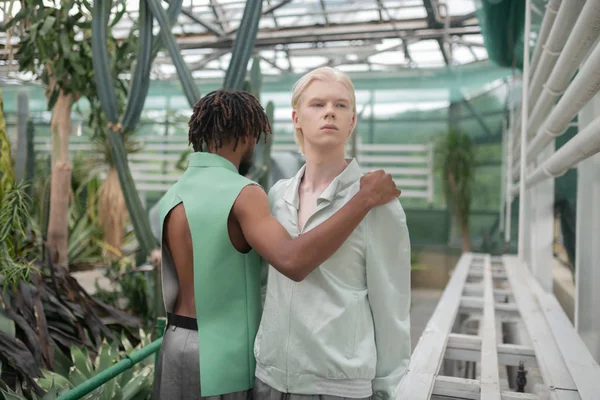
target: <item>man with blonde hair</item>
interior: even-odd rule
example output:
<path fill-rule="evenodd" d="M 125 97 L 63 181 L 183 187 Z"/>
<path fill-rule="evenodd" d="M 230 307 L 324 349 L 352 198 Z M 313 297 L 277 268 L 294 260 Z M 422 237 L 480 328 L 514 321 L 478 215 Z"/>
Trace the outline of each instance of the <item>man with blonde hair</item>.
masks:
<path fill-rule="evenodd" d="M 396 399 L 396 390 L 407 369 L 411 351 L 409 314 L 410 302 L 410 243 L 405 214 L 398 199 L 372 209 L 339 249 L 301 282 L 294 282 L 270 266 L 263 314 L 255 342 L 256 376 L 254 395 L 256 400 L 392 399 Z M 295 138 L 307 161 L 294 178 L 277 182 L 269 192 L 272 213 L 293 238 L 316 228 L 356 195 L 362 173 L 357 161 L 345 158 L 345 144 L 356 126 L 356 103 L 353 85 L 348 76 L 332 68 L 320 68 L 305 75 L 294 86 L 292 100 Z"/>

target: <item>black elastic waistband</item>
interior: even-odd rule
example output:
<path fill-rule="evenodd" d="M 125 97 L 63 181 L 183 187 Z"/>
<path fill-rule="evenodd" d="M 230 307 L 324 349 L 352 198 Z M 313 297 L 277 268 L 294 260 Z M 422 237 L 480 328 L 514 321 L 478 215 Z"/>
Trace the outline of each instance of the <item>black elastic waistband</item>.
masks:
<path fill-rule="evenodd" d="M 197 325 L 197 320 L 194 318 L 178 315 L 171 313 L 167 313 L 167 322 L 169 326 L 174 326 L 190 330 L 198 330 Z"/>

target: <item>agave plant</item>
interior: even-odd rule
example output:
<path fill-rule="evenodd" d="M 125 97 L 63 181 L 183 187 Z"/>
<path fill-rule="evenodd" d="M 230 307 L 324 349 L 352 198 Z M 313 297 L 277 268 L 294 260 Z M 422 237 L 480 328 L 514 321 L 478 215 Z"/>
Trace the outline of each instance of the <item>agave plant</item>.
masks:
<path fill-rule="evenodd" d="M 36 379 L 36 383 L 47 393 L 42 396 L 29 392 L 30 399 L 54 400 L 65 393 L 125 358 L 130 353 L 151 343 L 151 337 L 140 329 L 139 334 L 141 341 L 134 347 L 124 334 L 119 341 L 103 341 L 96 356 L 92 357 L 85 348 L 72 346 L 70 350 L 70 359 L 59 350 L 55 371 L 41 370 L 42 377 Z M 82 398 L 87 399 L 110 400 L 150 399 L 153 385 L 154 357 L 151 356 L 114 378 Z M 0 391 L 8 400 L 24 400 L 28 399 L 0 383 Z"/>

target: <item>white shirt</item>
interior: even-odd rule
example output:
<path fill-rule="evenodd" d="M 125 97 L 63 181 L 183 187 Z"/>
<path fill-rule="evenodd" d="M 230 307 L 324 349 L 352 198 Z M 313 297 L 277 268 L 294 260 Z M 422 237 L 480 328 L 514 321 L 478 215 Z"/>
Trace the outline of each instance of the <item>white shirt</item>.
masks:
<path fill-rule="evenodd" d="M 256 377 L 281 392 L 312 395 L 328 395 L 353 398 L 369 397 L 374 394 L 380 399 L 395 399 L 397 388 L 408 367 L 411 352 L 409 311 L 410 305 L 410 244 L 405 214 L 398 200 L 374 208 L 333 256 L 316 269 L 303 282 L 293 282 L 270 266 L 263 315 L 255 343 Z M 361 171 L 357 162 L 353 159 L 345 170 L 336 177 L 318 199 L 316 212 L 307 221 L 304 231 L 311 230 L 331 216 L 350 200 L 359 191 Z M 297 219 L 299 202 L 298 189 L 305 167 L 293 178 L 277 182 L 269 192 L 272 213 L 294 238 L 298 236 Z"/>

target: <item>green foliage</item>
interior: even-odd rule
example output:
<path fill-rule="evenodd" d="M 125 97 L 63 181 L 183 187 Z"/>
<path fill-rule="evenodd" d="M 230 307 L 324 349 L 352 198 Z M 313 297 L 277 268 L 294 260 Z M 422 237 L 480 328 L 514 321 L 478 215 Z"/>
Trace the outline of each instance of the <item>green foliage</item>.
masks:
<path fill-rule="evenodd" d="M 10 142 L 7 135 L 6 124 L 3 109 L 2 91 L 0 89 L 0 203 L 2 203 L 4 193 L 14 185 L 14 173 Z"/>
<path fill-rule="evenodd" d="M 37 379 L 37 384 L 47 393 L 42 397 L 32 393 L 28 393 L 29 397 L 25 397 L 10 389 L 5 385 L 0 385 L 0 391 L 6 400 L 24 400 L 29 398 L 34 400 L 54 400 L 80 384 L 117 363 L 131 353 L 151 343 L 151 337 L 140 329 L 139 333 L 141 340 L 135 348 L 123 334 L 119 341 L 115 340 L 110 343 L 103 341 L 96 356 L 92 357 L 85 347 L 81 348 L 73 345 L 70 349 L 70 359 L 65 356 L 58 350 L 62 357 L 59 362 L 60 366 L 57 371 L 42 370 L 43 377 Z M 132 400 L 145 400 L 151 398 L 153 381 L 154 365 L 154 357 L 150 356 L 98 388 L 82 398 L 86 400 Z"/>
<path fill-rule="evenodd" d="M 475 179 L 476 157 L 475 145 L 470 137 L 461 131 L 455 130 L 450 130 L 445 134 L 439 136 L 435 147 L 435 159 L 436 169 L 441 172 L 443 189 L 449 209 L 453 211 L 462 227 L 468 229 L 470 217 L 474 183 Z"/>
<path fill-rule="evenodd" d="M 153 308 L 153 292 L 150 286 L 151 281 L 148 277 L 146 272 L 135 267 L 135 261 L 133 257 L 125 257 L 113 263 L 107 268 L 105 276 L 112 282 L 113 290 L 104 290 L 96 283 L 96 293 L 94 296 L 109 304 L 116 306 L 120 303 L 121 299 L 127 300 L 124 307 L 127 311 L 143 320 L 146 324 L 151 324 L 155 315 Z"/>
<path fill-rule="evenodd" d="M 19 48 L 16 55 L 19 61 L 19 71 L 30 72 L 41 79 L 47 89 L 48 109 L 52 110 L 59 94 L 59 90 L 79 96 L 87 96 L 93 106 L 97 97 L 94 81 L 94 70 L 92 62 L 91 7 L 89 0 L 71 0 L 47 2 L 39 0 L 26 0 L 21 2 L 21 11 L 1 28 L 6 30 L 13 26 L 19 27 L 21 31 Z M 116 57 L 111 69 L 114 77 L 118 80 L 118 74 L 129 69 L 135 52 L 132 50 L 136 44 L 136 38 L 132 35 L 126 40 L 118 42 L 111 35 L 107 44 L 110 50 Z M 125 12 L 125 4 L 121 2 L 113 2 L 116 16 L 110 24 L 115 25 Z M 123 83 L 119 82 L 120 86 L 124 87 Z"/>
<path fill-rule="evenodd" d="M 15 287 L 22 281 L 29 281 L 32 273 L 37 269 L 32 265 L 36 259 L 34 237 L 28 223 L 31 218 L 29 211 L 31 200 L 25 191 L 26 185 L 19 183 L 7 191 L 0 206 L 0 265 L 2 265 L 2 279 L 0 283 L 0 291 Z"/>
<path fill-rule="evenodd" d="M 84 269 L 103 264 L 103 252 L 108 249 L 112 251 L 102 239 L 103 231 L 98 215 L 99 190 L 101 185 L 101 181 L 95 168 L 99 165 L 98 161 L 76 153 L 73 159 L 72 185 L 70 189 L 72 200 L 69 204 L 68 223 L 69 234 L 68 239 L 68 254 L 70 266 L 75 269 Z M 50 181 L 48 161 L 42 158 L 38 160 L 36 166 L 37 172 L 34 181 L 34 199 L 31 209 L 32 218 L 31 222 L 37 232 L 46 232 L 49 209 L 49 201 Z M 134 232 L 126 232 L 124 246 L 131 246 L 135 239 Z"/>

